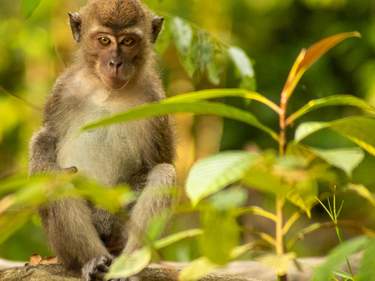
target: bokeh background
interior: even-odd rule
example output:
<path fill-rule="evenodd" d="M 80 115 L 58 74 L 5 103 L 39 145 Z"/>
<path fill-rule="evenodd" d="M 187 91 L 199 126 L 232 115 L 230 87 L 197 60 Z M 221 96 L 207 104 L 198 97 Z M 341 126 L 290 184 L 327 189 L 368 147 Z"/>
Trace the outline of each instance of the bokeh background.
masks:
<path fill-rule="evenodd" d="M 323 37 L 337 33 L 358 30 L 362 35 L 362 40 L 349 40 L 332 51 L 308 72 L 298 89 L 289 110 L 296 109 L 309 100 L 336 94 L 350 94 L 363 98 L 375 107 L 375 0 L 187 0 L 148 0 L 148 4 L 160 14 L 178 16 L 202 28 L 222 42 L 241 47 L 252 60 L 256 77 L 256 89 L 276 102 L 291 66 L 300 49 L 306 47 Z M 43 0 L 30 18 L 25 17 L 19 0 L 0 0 L 0 179 L 16 174 L 27 174 L 28 143 L 33 131 L 37 129 L 41 121 L 41 108 L 56 78 L 69 63 L 75 46 L 69 30 L 67 12 L 78 10 L 84 0 Z M 194 117 L 186 114 L 175 117 L 178 140 L 178 152 L 177 167 L 181 186 L 189 169 L 196 160 L 221 150 L 242 149 L 272 148 L 270 141 L 263 133 L 238 123 L 214 117 Z M 160 55 L 161 70 L 168 96 L 195 90 L 216 87 L 240 87 L 239 83 L 234 77 L 232 68 L 227 66 L 225 76 L 220 85 L 213 85 L 206 78 L 191 79 L 180 62 L 174 46 L 169 44 Z M 33 253 L 44 255 L 49 254 L 40 225 L 40 220 L 36 217 L 0 246 L 0 257 L 16 260 L 25 260 Z M 326 230 L 297 244 L 297 251 L 302 255 L 323 255 L 335 240 L 333 230 Z M 345 201 L 344 215 L 345 219 L 355 218 L 358 222 L 372 225 L 375 220 L 370 208 L 361 199 L 346 195 L 340 198 Z M 375 159 L 369 156 L 354 173 L 355 180 L 375 190 Z M 269 126 L 277 127 L 277 119 L 271 112 L 255 104 L 245 104 L 240 99 L 228 102 L 251 110 Z M 333 133 L 324 132 L 311 139 L 315 146 L 325 148 L 348 145 L 346 141 Z M 192 244 L 182 243 L 177 248 L 166 252 L 166 259 L 187 260 L 197 255 Z M 307 116 L 307 120 L 330 120 L 348 113 L 348 109 L 339 108 L 320 111 Z M 186 217 L 176 222 L 176 229 L 194 224 L 194 217 Z M 327 217 L 320 208 L 315 208 L 314 220 L 323 220 Z M 255 192 L 252 197 L 259 201 L 264 200 Z M 347 236 L 356 233 L 348 230 Z"/>

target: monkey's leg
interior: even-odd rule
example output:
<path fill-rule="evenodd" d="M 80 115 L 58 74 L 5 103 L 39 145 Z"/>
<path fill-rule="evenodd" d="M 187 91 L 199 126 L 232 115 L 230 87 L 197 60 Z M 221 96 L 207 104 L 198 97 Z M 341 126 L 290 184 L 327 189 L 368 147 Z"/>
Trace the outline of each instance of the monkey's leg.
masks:
<path fill-rule="evenodd" d="M 176 174 L 174 166 L 170 164 L 159 164 L 153 168 L 147 177 L 147 183 L 131 213 L 130 219 L 127 228 L 127 233 L 128 239 L 127 244 L 124 250 L 125 253 L 131 253 L 141 246 L 143 244 L 147 228 L 152 219 L 162 214 L 170 209 L 174 198 L 176 194 L 173 189 L 176 179 Z"/>
<path fill-rule="evenodd" d="M 100 239 L 96 229 L 92 221 L 92 215 L 90 209 L 84 200 L 76 199 L 63 199 L 49 204 L 40 211 L 43 223 L 47 233 L 50 244 L 55 253 L 60 261 L 66 266 L 73 269 L 82 269 L 83 278 L 88 281 L 99 280 L 103 280 L 104 276 L 107 271 L 112 259 L 110 255 Z"/>

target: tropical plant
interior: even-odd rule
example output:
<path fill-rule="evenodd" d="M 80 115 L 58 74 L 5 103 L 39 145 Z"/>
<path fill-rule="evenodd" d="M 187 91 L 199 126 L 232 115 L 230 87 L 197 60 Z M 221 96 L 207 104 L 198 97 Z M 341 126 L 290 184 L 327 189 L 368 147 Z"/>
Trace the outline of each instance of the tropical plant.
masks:
<path fill-rule="evenodd" d="M 236 151 L 224 152 L 202 160 L 195 164 L 188 177 L 185 189 L 193 207 L 201 213 L 202 230 L 187 231 L 185 235 L 200 235 L 203 256 L 190 264 L 180 275 L 180 280 L 195 280 L 245 253 L 251 249 L 252 244 L 238 247 L 240 229 L 235 220 L 245 213 L 255 214 L 273 222 L 275 226 L 275 237 L 265 233 L 259 233 L 259 237 L 274 248 L 274 252 L 257 258 L 260 261 L 273 266 L 280 280 L 287 280 L 288 266 L 296 257 L 286 239 L 292 228 L 302 215 L 311 216 L 311 209 L 320 202 L 319 189 L 327 187 L 332 191 L 338 188 L 344 190 L 354 186 L 351 177 L 352 172 L 363 160 L 366 152 L 375 156 L 375 140 L 372 133 L 375 128 L 375 109 L 362 100 L 351 95 L 337 95 L 311 101 L 292 114 L 288 114 L 288 105 L 303 74 L 324 54 L 339 43 L 349 38 L 361 36 L 356 32 L 351 32 L 334 35 L 319 42 L 307 49 L 302 50 L 292 68 L 281 94 L 281 100 L 279 106 L 259 93 L 242 89 L 213 89 L 189 93 L 170 98 L 158 103 L 144 105 L 88 125 L 82 130 L 93 130 L 100 127 L 173 113 L 212 114 L 240 121 L 265 132 L 267 136 L 274 140 L 279 152 L 273 150 L 252 152 L 244 151 Z M 317 269 L 313 280 L 324 281 L 334 278 L 335 272 L 350 254 L 372 244 L 372 240 L 365 238 L 359 238 L 352 241 L 342 243 L 328 258 L 326 263 Z M 279 133 L 265 125 L 250 112 L 218 102 L 208 101 L 223 97 L 239 97 L 263 104 L 279 116 Z M 162 242 L 157 241 L 139 251 L 130 257 L 120 257 L 112 269 L 108 277 L 129 276 L 144 268 L 151 259 L 151 249 L 159 249 Z M 288 139 L 290 129 L 304 116 L 312 111 L 331 106 L 348 106 L 360 109 L 364 114 L 346 117 L 328 122 L 309 122 L 299 124 L 292 139 Z M 332 130 L 350 140 L 355 146 L 332 149 L 321 149 L 303 143 L 309 136 L 325 129 Z M 255 206 L 243 207 L 247 195 L 240 189 L 224 189 L 236 183 L 272 196 L 275 203 L 274 212 Z M 367 251 L 364 257 L 362 269 L 358 275 L 359 280 L 364 280 L 362 276 L 369 276 L 369 269 L 366 265 L 373 254 Z M 338 217 L 342 208 L 336 209 L 336 203 L 328 211 L 339 234 Z M 284 211 L 286 204 L 295 206 L 295 212 L 287 217 Z M 175 237 L 185 238 L 184 232 L 166 239 L 173 242 Z M 364 187 L 357 188 L 368 195 L 368 190 Z M 348 276 L 353 279 L 355 273 L 349 272 Z M 345 276 L 343 272 L 337 272 L 338 275 Z"/>

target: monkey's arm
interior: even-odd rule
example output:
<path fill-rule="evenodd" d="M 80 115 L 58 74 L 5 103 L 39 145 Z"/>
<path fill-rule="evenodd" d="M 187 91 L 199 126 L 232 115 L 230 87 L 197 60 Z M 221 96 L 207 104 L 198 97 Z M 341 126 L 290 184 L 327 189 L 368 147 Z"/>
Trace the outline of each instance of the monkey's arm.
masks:
<path fill-rule="evenodd" d="M 174 188 L 176 179 L 176 174 L 174 166 L 171 164 L 159 164 L 154 167 L 147 176 L 147 181 L 146 185 L 132 210 L 129 222 L 126 230 L 128 239 L 124 252 L 128 254 L 133 252 L 143 244 L 147 229 L 151 221 L 159 215 L 161 215 L 169 211 L 173 203 L 176 193 L 173 188 Z"/>
<path fill-rule="evenodd" d="M 29 166 L 30 174 L 34 174 L 36 173 L 54 171 L 59 170 L 56 161 L 56 152 L 57 138 L 55 134 L 54 134 L 45 127 L 38 132 L 33 136 L 30 146 L 30 164 Z"/>

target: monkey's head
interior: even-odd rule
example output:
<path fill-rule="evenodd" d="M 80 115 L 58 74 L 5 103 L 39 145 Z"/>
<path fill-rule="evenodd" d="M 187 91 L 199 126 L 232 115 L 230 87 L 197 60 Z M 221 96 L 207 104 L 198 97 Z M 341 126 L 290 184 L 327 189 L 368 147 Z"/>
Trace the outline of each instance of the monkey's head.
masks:
<path fill-rule="evenodd" d="M 112 89 L 120 89 L 124 87 L 135 78 L 140 71 L 152 52 L 152 45 L 156 40 L 163 24 L 163 18 L 154 15 L 137 0 L 89 0 L 88 4 L 78 12 L 69 14 L 71 27 L 74 39 L 80 44 L 80 49 L 82 53 L 84 61 L 99 79 L 108 87 Z"/>

